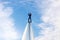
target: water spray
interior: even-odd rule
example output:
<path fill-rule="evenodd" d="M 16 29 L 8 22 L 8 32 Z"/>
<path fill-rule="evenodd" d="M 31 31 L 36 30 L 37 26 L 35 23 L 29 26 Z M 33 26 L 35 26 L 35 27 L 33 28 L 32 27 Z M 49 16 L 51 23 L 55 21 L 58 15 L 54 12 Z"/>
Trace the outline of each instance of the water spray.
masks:
<path fill-rule="evenodd" d="M 25 30 L 22 37 L 22 40 L 34 40 L 33 31 L 31 26 L 32 20 L 31 18 L 32 14 L 30 12 L 28 15 L 28 22 L 26 26 Z"/>
<path fill-rule="evenodd" d="M 29 35 L 29 40 L 31 40 L 31 32 L 30 28 L 31 30 L 31 25 L 32 21 L 31 16 L 33 14 L 29 13 L 28 16 L 28 25 L 29 29 L 28 27 L 29 31 L 28 29 Z"/>

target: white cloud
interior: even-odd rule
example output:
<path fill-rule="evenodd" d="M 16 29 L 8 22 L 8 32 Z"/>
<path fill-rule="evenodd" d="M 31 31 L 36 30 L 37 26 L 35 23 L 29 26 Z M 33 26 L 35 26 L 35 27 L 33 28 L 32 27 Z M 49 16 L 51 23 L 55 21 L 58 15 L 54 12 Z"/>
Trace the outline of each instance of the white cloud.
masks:
<path fill-rule="evenodd" d="M 0 17 L 7 17 L 11 15 L 12 13 L 12 8 L 10 7 L 5 8 L 4 5 L 5 4 L 0 3 Z"/>
<path fill-rule="evenodd" d="M 36 1 L 38 9 L 41 10 L 38 8 L 42 8 L 42 13 L 43 13 L 41 18 L 43 22 L 44 23 L 39 24 L 39 27 L 43 28 L 42 29 L 40 33 L 38 33 L 43 35 L 44 36 L 39 36 L 35 39 L 38 40 L 60 40 L 60 0 L 42 0 L 44 1 L 41 0 L 41 4 L 40 1 Z"/>
<path fill-rule="evenodd" d="M 0 40 L 18 40 L 18 34 L 15 28 L 14 27 L 14 21 L 12 17 L 11 19 L 11 14 L 12 16 L 13 11 L 12 7 L 5 7 L 4 3 L 2 1 L 0 4 Z"/>

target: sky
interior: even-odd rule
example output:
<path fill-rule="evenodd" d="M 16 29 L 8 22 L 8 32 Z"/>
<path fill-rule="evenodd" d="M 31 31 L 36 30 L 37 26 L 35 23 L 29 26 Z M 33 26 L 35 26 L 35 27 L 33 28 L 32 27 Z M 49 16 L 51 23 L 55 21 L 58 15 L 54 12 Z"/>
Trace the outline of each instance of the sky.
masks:
<path fill-rule="evenodd" d="M 23 34 L 28 21 L 28 13 L 32 13 L 32 27 L 34 35 L 34 40 L 60 40 L 59 36 L 60 38 L 60 0 L 0 0 L 0 40 L 21 40 Z"/>

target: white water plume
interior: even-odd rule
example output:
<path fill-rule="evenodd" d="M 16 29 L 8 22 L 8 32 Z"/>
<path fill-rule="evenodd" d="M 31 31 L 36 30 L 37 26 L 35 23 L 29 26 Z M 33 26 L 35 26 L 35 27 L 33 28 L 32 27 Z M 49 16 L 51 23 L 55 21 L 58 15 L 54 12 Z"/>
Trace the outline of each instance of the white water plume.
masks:
<path fill-rule="evenodd" d="M 30 32 L 31 36 L 31 40 L 34 40 L 34 34 L 33 36 L 34 33 L 32 28 L 31 26 L 31 31 Z"/>
<path fill-rule="evenodd" d="M 27 37 L 26 37 L 28 29 L 28 24 L 27 24 L 25 29 L 23 33 L 22 40 L 26 40 Z"/>
<path fill-rule="evenodd" d="M 30 32 L 29 30 L 29 24 L 27 22 L 27 24 L 22 37 L 22 40 L 29 40 L 29 32 L 30 34 L 30 36 L 31 40 L 34 40 L 33 31 L 31 25 L 30 28 Z"/>

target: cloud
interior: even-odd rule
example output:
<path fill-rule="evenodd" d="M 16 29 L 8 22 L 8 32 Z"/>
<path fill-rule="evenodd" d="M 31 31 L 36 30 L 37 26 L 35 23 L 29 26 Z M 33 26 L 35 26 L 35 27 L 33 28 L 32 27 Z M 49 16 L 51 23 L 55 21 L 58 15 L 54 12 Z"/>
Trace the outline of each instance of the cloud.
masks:
<path fill-rule="evenodd" d="M 38 8 L 38 10 L 42 10 L 42 14 L 41 18 L 43 22 L 37 26 L 41 27 L 39 28 L 42 28 L 42 30 L 40 30 L 39 34 L 40 34 L 37 38 L 36 36 L 36 40 L 60 40 L 59 36 L 60 38 L 60 0 L 41 0 L 41 3 L 40 0 L 35 2 L 37 3 L 36 4 Z M 41 35 L 42 35 L 42 36 L 41 37 Z"/>
<path fill-rule="evenodd" d="M 14 27 L 14 21 L 12 17 L 10 16 L 13 14 L 13 10 L 12 7 L 5 7 L 5 4 L 4 3 L 8 4 L 5 2 L 0 2 L 0 40 L 18 40 L 18 34 L 15 28 Z"/>

